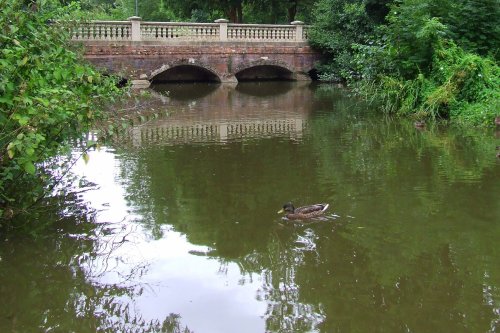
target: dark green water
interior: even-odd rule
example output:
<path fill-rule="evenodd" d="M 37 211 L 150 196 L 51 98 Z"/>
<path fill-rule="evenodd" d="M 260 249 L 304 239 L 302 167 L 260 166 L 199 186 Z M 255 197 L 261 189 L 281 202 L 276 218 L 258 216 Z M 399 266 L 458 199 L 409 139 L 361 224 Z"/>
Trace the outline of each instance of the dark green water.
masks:
<path fill-rule="evenodd" d="M 170 115 L 133 128 L 120 144 L 91 152 L 89 164 L 79 163 L 74 170 L 89 181 L 76 196 L 68 198 L 53 228 L 40 238 L 14 237 L 0 243 L 0 332 L 162 332 L 229 332 L 500 332 L 500 159 L 496 158 L 495 146 L 500 144 L 500 135 L 493 130 L 475 131 L 432 125 L 418 131 L 411 121 L 387 120 L 336 88 L 282 83 L 244 83 L 234 87 L 198 84 L 162 87 L 171 92 L 143 107 L 169 111 Z M 287 200 L 299 205 L 326 202 L 331 206 L 324 219 L 294 224 L 275 214 Z M 75 217 L 75 207 L 85 207 L 95 213 Z"/>

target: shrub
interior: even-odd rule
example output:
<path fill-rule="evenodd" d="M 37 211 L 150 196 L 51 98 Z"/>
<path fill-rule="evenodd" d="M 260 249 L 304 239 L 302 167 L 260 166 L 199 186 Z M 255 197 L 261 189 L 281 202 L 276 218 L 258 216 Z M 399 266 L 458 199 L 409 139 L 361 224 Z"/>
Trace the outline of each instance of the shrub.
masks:
<path fill-rule="evenodd" d="M 50 160 L 56 156 L 69 151 L 71 141 L 82 137 L 96 121 L 106 118 L 101 106 L 118 92 L 113 79 L 105 77 L 83 62 L 81 58 L 69 42 L 68 27 L 58 23 L 48 24 L 56 19 L 67 18 L 68 8 L 61 9 L 47 5 L 32 9 L 15 0 L 0 0 L 2 11 L 0 18 L 0 194 L 0 216 L 5 212 L 5 208 L 9 207 L 8 211 L 26 209 L 44 195 L 56 181 L 51 172 L 55 165 L 60 165 L 61 160 Z"/>

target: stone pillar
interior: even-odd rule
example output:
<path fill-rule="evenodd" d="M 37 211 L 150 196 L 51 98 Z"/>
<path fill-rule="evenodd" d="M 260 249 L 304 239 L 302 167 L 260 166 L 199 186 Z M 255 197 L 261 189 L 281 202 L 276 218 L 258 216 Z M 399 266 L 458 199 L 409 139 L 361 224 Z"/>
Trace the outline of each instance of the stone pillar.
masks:
<path fill-rule="evenodd" d="M 295 25 L 296 31 L 296 41 L 298 42 L 302 42 L 304 41 L 303 36 L 303 30 L 304 22 L 300 21 L 294 21 L 290 23 L 291 25 Z"/>
<path fill-rule="evenodd" d="M 131 35 L 132 41 L 141 41 L 141 31 L 140 27 L 141 23 L 141 18 L 137 16 L 133 16 L 128 18 L 128 19 L 131 23 Z"/>
<path fill-rule="evenodd" d="M 226 19 L 218 19 L 214 22 L 219 24 L 219 40 L 222 41 L 227 41 L 228 22 L 230 22 Z"/>
<path fill-rule="evenodd" d="M 227 141 L 228 136 L 227 129 L 227 123 L 222 123 L 224 124 L 219 124 L 218 127 L 219 137 L 221 141 Z"/>

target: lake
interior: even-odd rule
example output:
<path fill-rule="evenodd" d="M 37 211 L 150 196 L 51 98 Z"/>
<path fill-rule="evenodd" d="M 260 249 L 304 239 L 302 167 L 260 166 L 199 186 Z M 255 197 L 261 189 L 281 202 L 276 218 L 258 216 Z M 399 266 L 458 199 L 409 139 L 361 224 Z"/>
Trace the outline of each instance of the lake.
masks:
<path fill-rule="evenodd" d="M 72 170 L 82 180 L 75 180 L 71 193 L 58 202 L 58 210 L 43 215 L 52 225 L 38 237 L 10 235 L 0 241 L 0 332 L 190 332 L 205 333 L 244 332 L 500 332 L 500 160 L 496 156 L 496 146 L 500 145 L 500 132 L 493 129 L 467 129 L 435 123 L 417 129 L 410 119 L 388 119 L 343 89 L 331 85 L 285 82 L 248 82 L 233 86 L 201 83 L 158 85 L 150 96 L 136 98 L 137 110 L 163 114 L 132 126 L 116 143 L 90 152 L 87 164 L 81 158 Z M 329 203 L 325 216 L 303 221 L 291 221 L 276 213 L 287 201 L 299 206 L 317 203 Z"/>

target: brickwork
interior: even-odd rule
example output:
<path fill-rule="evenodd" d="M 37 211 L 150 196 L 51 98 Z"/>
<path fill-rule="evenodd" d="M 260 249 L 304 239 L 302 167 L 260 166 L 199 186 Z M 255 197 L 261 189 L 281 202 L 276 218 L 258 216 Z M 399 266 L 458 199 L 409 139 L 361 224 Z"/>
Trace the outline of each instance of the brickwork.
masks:
<path fill-rule="evenodd" d="M 153 80 L 155 76 L 177 66 L 184 65 L 199 67 L 213 74 L 220 82 L 236 82 L 236 75 L 240 72 L 258 66 L 274 66 L 290 72 L 293 79 L 300 80 L 307 79 L 309 71 L 314 68 L 315 63 L 320 59 L 320 55 L 305 43 L 247 43 L 181 42 L 169 45 L 147 42 L 134 42 L 88 41 L 84 43 L 85 49 L 85 59 L 104 70 L 132 80 Z"/>

